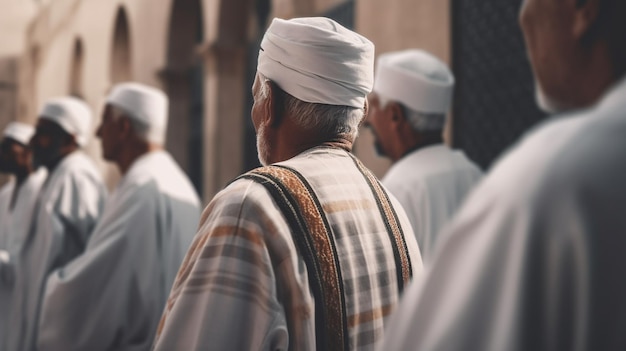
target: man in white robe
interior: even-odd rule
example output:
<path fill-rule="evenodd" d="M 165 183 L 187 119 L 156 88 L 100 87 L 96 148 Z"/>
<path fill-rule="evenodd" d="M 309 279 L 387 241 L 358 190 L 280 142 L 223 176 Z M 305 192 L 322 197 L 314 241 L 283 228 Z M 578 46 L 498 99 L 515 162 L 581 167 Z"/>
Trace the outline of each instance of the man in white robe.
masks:
<path fill-rule="evenodd" d="M 11 310 L 14 305 L 12 299 L 14 288 L 15 270 L 14 266 L 18 256 L 21 254 L 23 245 L 28 235 L 31 224 L 34 206 L 37 196 L 46 176 L 46 171 L 42 168 L 35 170 L 32 164 L 32 151 L 28 145 L 34 132 L 33 126 L 19 122 L 11 122 L 4 131 L 3 138 L 0 144 L 0 172 L 11 174 L 12 178 L 0 191 L 0 346 L 0 350 L 5 350 L 6 332 L 10 323 Z"/>
<path fill-rule="evenodd" d="M 398 199 L 407 213 L 416 236 L 425 264 L 429 261 L 439 232 L 454 214 L 472 188 L 482 177 L 482 171 L 459 150 L 453 150 L 443 142 L 443 131 L 453 92 L 454 78 L 446 64 L 425 51 L 412 49 L 379 55 L 373 92 L 370 96 L 370 111 L 364 125 L 369 126 L 375 136 L 375 145 L 378 153 L 391 159 L 394 163 L 383 179 L 383 183 Z"/>
<path fill-rule="evenodd" d="M 163 150 L 167 121 L 167 97 L 159 90 L 136 83 L 125 83 L 115 86 L 108 97 L 102 121 L 97 133 L 102 141 L 104 159 L 115 162 L 123 176 L 119 184 L 108 200 L 102 218 L 93 233 L 84 253 L 68 264 L 53 273 L 48 280 L 41 316 L 38 345 L 39 350 L 63 351 L 80 350 L 149 350 L 165 303 L 177 271 L 197 229 L 200 213 L 200 202 L 191 182 L 167 152 Z"/>
<path fill-rule="evenodd" d="M 546 110 L 561 112 L 531 132 L 500 161 L 471 195 L 445 234 L 424 280 L 416 283 L 408 290 L 398 314 L 394 318 L 381 350 L 463 350 L 606 351 L 626 349 L 626 282 L 623 277 L 626 264 L 626 161 L 626 42 L 622 36 L 626 31 L 626 3 L 622 0 L 576 1 L 526 0 L 521 8 L 520 19 L 537 85 L 540 105 Z"/>
<path fill-rule="evenodd" d="M 54 269 L 65 264 L 78 255 L 84 250 L 89 237 L 102 212 L 106 195 L 106 190 L 96 166 L 80 149 L 86 145 L 91 129 L 91 113 L 89 107 L 80 100 L 70 97 L 62 97 L 48 100 L 39 115 L 35 134 L 31 141 L 35 163 L 46 168 L 49 174 L 41 190 L 35 206 L 34 221 L 16 266 L 16 274 L 14 298 L 14 307 L 12 312 L 7 349 L 11 351 L 32 351 L 35 346 L 41 299 L 47 276 Z"/>
<path fill-rule="evenodd" d="M 418 276 L 422 268 L 419 250 L 406 215 L 396 200 L 388 194 L 371 173 L 350 152 L 366 107 L 366 96 L 372 88 L 374 47 L 370 41 L 327 18 L 300 18 L 289 20 L 274 19 L 262 41 L 257 74 L 252 90 L 255 102 L 251 114 L 257 133 L 260 161 L 267 166 L 245 174 L 218 194 L 205 210 L 198 233 L 176 279 L 156 339 L 155 350 L 370 350 L 381 337 L 389 315 L 396 307 L 401 292 L 412 276 Z"/>

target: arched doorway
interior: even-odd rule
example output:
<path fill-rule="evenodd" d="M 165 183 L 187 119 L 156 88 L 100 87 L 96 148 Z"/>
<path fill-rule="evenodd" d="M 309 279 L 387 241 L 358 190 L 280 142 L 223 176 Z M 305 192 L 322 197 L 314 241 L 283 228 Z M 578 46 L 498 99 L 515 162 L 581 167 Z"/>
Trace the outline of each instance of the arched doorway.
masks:
<path fill-rule="evenodd" d="M 70 69 L 69 88 L 69 94 L 76 97 L 83 98 L 83 77 L 84 55 L 84 51 L 82 41 L 80 38 L 76 38 L 74 42 Z"/>
<path fill-rule="evenodd" d="M 126 10 L 123 6 L 119 6 L 116 12 L 113 29 L 109 65 L 109 79 L 111 88 L 116 83 L 128 81 L 132 80 L 132 66 L 131 39 L 129 22 Z M 105 180 L 109 189 L 112 190 L 119 181 L 121 175 L 117 166 L 111 163 L 107 163 L 104 170 Z"/>
<path fill-rule="evenodd" d="M 203 194 L 203 137 L 204 101 L 204 68 L 198 50 L 199 45 L 203 42 L 203 34 L 204 30 L 200 0 L 174 0 L 170 17 L 167 54 L 167 65 L 164 71 L 165 88 L 170 100 L 169 119 L 167 137 L 167 148 L 189 176 L 199 194 Z"/>
<path fill-rule="evenodd" d="M 130 80 L 132 78 L 131 69 L 131 52 L 130 33 L 128 19 L 125 9 L 120 6 L 117 11 L 115 18 L 115 20 L 110 65 L 110 80 L 112 84 Z"/>

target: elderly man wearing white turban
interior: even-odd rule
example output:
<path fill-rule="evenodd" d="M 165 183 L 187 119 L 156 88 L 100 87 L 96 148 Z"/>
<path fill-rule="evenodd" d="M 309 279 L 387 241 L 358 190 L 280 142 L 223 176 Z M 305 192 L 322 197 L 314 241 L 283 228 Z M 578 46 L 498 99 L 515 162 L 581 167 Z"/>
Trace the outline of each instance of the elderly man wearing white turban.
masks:
<path fill-rule="evenodd" d="M 48 274 L 82 253 L 91 234 L 103 210 L 106 197 L 106 190 L 99 173 L 94 164 L 80 149 L 88 142 L 92 117 L 89 107 L 80 100 L 70 97 L 63 97 L 48 100 L 39 115 L 35 134 L 31 141 L 35 163 L 45 167 L 49 174 L 42 188 L 35 206 L 34 221 L 16 268 L 16 279 L 15 302 L 6 350 L 32 350 L 35 345 L 41 298 Z"/>
<path fill-rule="evenodd" d="M 10 323 L 11 309 L 14 305 L 12 299 L 14 290 L 15 266 L 31 226 L 34 206 L 37 196 L 46 176 L 46 171 L 42 168 L 35 170 L 32 164 L 32 153 L 29 144 L 31 138 L 34 133 L 34 126 L 18 122 L 12 122 L 6 127 L 0 147 L 0 172 L 12 174 L 13 178 L 0 190 L 0 312 L 0 350 L 6 350 L 6 333 Z"/>
<path fill-rule="evenodd" d="M 38 345 L 39 350 L 71 351 L 76 350 L 150 350 L 159 320 L 177 271 L 196 231 L 200 215 L 200 203 L 192 184 L 170 155 L 162 149 L 166 133 L 168 102 L 166 96 L 159 90 L 136 83 L 123 83 L 114 87 L 107 100 L 102 122 L 97 132 L 102 141 L 104 158 L 115 163 L 124 176 L 106 204 L 104 213 L 91 238 L 83 255 L 53 273 L 48 280 L 41 314 Z"/>
<path fill-rule="evenodd" d="M 452 216 L 469 192 L 482 176 L 482 171 L 460 151 L 453 151 L 443 143 L 442 134 L 451 100 L 454 83 L 454 77 L 446 65 L 434 56 L 424 51 L 413 49 L 383 54 L 378 59 L 373 92 L 370 96 L 370 112 L 365 122 L 372 130 L 376 139 L 375 143 L 378 153 L 389 157 L 394 163 L 383 179 L 383 183 L 398 199 L 406 211 L 416 236 L 424 261 L 428 262 L 436 240 L 436 235 Z"/>
<path fill-rule="evenodd" d="M 256 78 L 252 90 L 255 102 L 251 115 L 257 134 L 259 158 L 265 166 L 241 176 L 216 196 L 205 210 L 198 234 L 179 272 L 163 316 L 155 350 L 370 350 L 382 336 L 389 314 L 395 309 L 403 289 L 422 268 L 420 253 L 407 217 L 399 204 L 350 151 L 366 109 L 366 96 L 372 89 L 374 48 L 370 41 L 327 18 L 300 18 L 289 20 L 274 19 L 262 41 Z"/>

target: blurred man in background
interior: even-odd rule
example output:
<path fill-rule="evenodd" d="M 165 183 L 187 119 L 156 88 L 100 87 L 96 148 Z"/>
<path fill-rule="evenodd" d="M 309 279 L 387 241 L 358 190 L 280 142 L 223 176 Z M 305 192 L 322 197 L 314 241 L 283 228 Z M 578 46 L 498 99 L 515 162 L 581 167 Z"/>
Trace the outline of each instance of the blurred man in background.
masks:
<path fill-rule="evenodd" d="M 38 349 L 66 351 L 75 350 L 150 350 L 162 311 L 177 271 L 197 229 L 200 213 L 200 202 L 188 178 L 163 147 L 166 133 L 168 104 L 167 97 L 159 90 L 136 83 L 125 83 L 115 86 L 108 97 L 102 121 L 96 133 L 102 140 L 103 157 L 117 165 L 123 177 L 107 202 L 103 215 L 88 243 L 85 252 L 73 261 L 53 273 L 48 280 L 41 316 Z"/>
<path fill-rule="evenodd" d="M 425 279 L 409 289 L 380 350 L 602 350 L 626 350 L 624 331 L 626 316 L 626 281 L 623 276 L 626 263 L 626 161 L 626 39 L 626 2 L 622 0 L 525 0 L 522 6 L 520 19 L 535 77 L 541 108 L 559 114 L 529 134 L 501 160 L 469 198 L 447 232 Z"/>
<path fill-rule="evenodd" d="M 16 268 L 15 313 L 12 313 L 7 350 L 18 350 L 29 351 L 34 349 L 36 340 L 37 324 L 43 290 L 48 275 L 52 270 L 65 264 L 83 252 L 90 235 L 103 210 L 106 194 L 106 190 L 99 173 L 94 164 L 80 149 L 87 144 L 91 130 L 92 116 L 89 107 L 82 101 L 69 96 L 48 100 L 40 113 L 35 132 L 31 142 L 35 164 L 45 167 L 49 173 L 35 206 L 34 221 Z"/>
<path fill-rule="evenodd" d="M 41 187 L 46 177 L 46 171 L 42 168 L 35 170 L 32 161 L 32 153 L 29 143 L 34 133 L 34 127 L 20 122 L 11 122 L 4 131 L 3 138 L 0 144 L 0 173 L 6 173 L 12 176 L 11 180 L 0 190 L 0 312 L 0 350 L 6 350 L 6 333 L 11 322 L 10 318 L 12 309 L 14 305 L 12 298 L 14 292 L 15 268 L 15 263 L 18 259 L 28 235 L 31 226 L 34 206 Z"/>
<path fill-rule="evenodd" d="M 446 65 L 429 53 L 419 50 L 406 50 L 381 55 L 378 59 L 373 92 L 370 96 L 370 111 L 364 125 L 371 127 L 376 139 L 376 148 L 379 154 L 389 157 L 394 163 L 383 179 L 383 183 L 398 199 L 407 213 L 416 236 L 424 262 L 428 262 L 436 241 L 436 235 L 452 216 L 473 187 L 482 178 L 482 171 L 460 151 L 451 150 L 443 141 L 443 130 L 446 123 L 446 116 L 450 107 L 454 85 L 454 77 Z"/>
<path fill-rule="evenodd" d="M 266 166 L 251 172 L 233 182 L 215 197 L 204 212 L 199 232 L 180 270 L 164 315 L 156 342 L 157 350 L 369 350 L 381 338 L 388 316 L 396 307 L 400 294 L 413 275 L 419 275 L 422 268 L 420 253 L 407 217 L 399 204 L 350 151 L 367 108 L 366 97 L 373 85 L 374 45 L 367 39 L 326 18 L 301 18 L 289 20 L 274 19 L 262 41 L 253 93 L 252 120 L 256 130 L 259 159 Z"/>

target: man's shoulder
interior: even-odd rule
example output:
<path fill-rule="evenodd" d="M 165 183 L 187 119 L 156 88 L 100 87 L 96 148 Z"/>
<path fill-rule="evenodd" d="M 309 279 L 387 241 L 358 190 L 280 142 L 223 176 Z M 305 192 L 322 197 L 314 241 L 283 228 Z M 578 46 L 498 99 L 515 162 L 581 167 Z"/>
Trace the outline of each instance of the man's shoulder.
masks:
<path fill-rule="evenodd" d="M 0 188 L 0 197 L 11 193 L 12 190 L 15 185 L 15 181 L 14 179 L 10 179 L 8 182 L 1 187 Z"/>
<path fill-rule="evenodd" d="M 83 179 L 87 179 L 96 183 L 102 183 L 102 178 L 93 160 L 81 151 L 77 151 L 67 156 L 57 168 L 57 169 L 52 172 L 51 176 L 55 178 Z"/>
<path fill-rule="evenodd" d="M 229 206 L 238 205 L 257 206 L 263 208 L 268 206 L 272 206 L 272 199 L 271 195 L 265 187 L 259 182 L 249 178 L 243 177 L 243 175 L 234 180 L 214 196 L 209 206 Z"/>
<path fill-rule="evenodd" d="M 585 183 L 596 183 L 601 175 L 607 172 L 625 172 L 626 168 L 619 163 L 620 155 L 626 154 L 626 140 L 618 131 L 626 129 L 626 115 L 622 118 L 609 118 L 592 110 L 555 117 L 538 126 L 530 132 L 498 161 L 489 174 L 483 185 L 500 190 L 501 198 L 508 198 L 517 203 L 526 199 L 532 202 L 541 201 L 548 201 L 558 192 L 562 193 L 574 191 Z"/>

